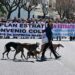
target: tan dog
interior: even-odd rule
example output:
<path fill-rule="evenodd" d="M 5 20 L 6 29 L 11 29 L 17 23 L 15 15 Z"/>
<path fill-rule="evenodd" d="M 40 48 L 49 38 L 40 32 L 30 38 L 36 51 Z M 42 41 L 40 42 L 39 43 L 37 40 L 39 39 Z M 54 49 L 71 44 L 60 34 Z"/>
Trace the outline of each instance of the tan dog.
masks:
<path fill-rule="evenodd" d="M 53 44 L 53 47 L 57 54 L 58 55 L 59 55 L 56 50 L 58 50 L 56 49 L 61 47 L 63 48 L 65 47 L 61 44 Z M 53 52 L 50 52 L 50 58 L 52 53 Z"/>
<path fill-rule="evenodd" d="M 53 47 L 56 53 L 59 55 L 56 51 L 58 49 L 56 48 L 65 47 L 61 44 L 53 44 Z M 41 46 L 41 51 L 43 51 L 43 49 L 46 44 L 46 43 Z M 50 56 L 51 58 L 51 53 L 53 52 L 50 52 Z"/>

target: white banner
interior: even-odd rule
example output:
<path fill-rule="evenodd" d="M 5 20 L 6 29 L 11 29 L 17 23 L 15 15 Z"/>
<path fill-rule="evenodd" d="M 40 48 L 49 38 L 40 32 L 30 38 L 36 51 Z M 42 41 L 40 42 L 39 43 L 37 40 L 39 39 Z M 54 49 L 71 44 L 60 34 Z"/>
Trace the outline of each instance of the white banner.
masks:
<path fill-rule="evenodd" d="M 31 24 L 27 23 L 0 23 L 0 38 L 13 38 L 26 39 L 42 39 L 43 38 L 42 34 L 43 36 L 42 31 L 43 30 L 44 30 L 47 25 L 46 23 L 29 23 Z M 62 36 L 75 36 L 75 24 L 71 23 L 54 23 L 53 26 L 53 31 L 52 29 L 53 33 L 53 37 Z"/>
<path fill-rule="evenodd" d="M 28 39 L 41 39 L 42 37 L 42 31 L 45 27 L 47 25 L 43 24 L 39 24 L 38 23 L 36 24 L 32 24 L 34 23 L 30 24 L 26 23 L 27 24 L 23 23 L 7 23 L 3 24 L 5 23 L 0 23 L 0 38 L 2 36 L 4 38 L 8 37 L 11 38 L 18 38 L 23 39 L 21 38 Z"/>

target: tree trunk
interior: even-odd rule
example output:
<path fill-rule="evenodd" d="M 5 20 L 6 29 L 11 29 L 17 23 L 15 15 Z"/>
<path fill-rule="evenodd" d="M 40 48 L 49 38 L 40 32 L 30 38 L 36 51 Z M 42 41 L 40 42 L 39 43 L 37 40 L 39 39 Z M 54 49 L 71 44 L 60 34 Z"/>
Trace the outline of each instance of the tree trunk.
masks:
<path fill-rule="evenodd" d="M 69 18 L 69 12 L 70 11 L 66 10 L 66 18 Z"/>
<path fill-rule="evenodd" d="M 28 11 L 28 19 L 30 19 L 30 11 Z"/>
<path fill-rule="evenodd" d="M 11 15 L 12 12 L 10 11 L 8 11 L 7 19 L 9 19 Z"/>
<path fill-rule="evenodd" d="M 44 18 L 45 18 L 46 14 L 44 12 L 43 17 Z"/>
<path fill-rule="evenodd" d="M 58 11 L 58 13 L 60 16 L 60 18 L 62 18 L 62 14 L 61 11 L 62 10 Z"/>
<path fill-rule="evenodd" d="M 22 17 L 21 16 L 21 11 L 20 13 L 21 8 L 19 6 L 18 8 L 18 18 Z"/>

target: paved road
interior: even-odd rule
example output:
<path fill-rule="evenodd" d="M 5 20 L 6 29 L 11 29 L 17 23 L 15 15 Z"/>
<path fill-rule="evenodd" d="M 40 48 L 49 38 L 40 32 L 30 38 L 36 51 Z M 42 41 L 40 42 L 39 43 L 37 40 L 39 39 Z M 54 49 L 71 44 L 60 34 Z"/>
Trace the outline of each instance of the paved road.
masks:
<path fill-rule="evenodd" d="M 48 59 L 48 61 L 43 62 L 39 62 L 34 59 L 30 58 L 32 59 L 29 59 L 29 62 L 24 61 L 20 61 L 6 60 L 0 60 L 0 75 L 51 75 L 49 74 L 54 75 L 75 75 L 75 45 L 74 47 L 75 43 L 75 42 L 67 42 L 69 41 L 65 42 L 66 41 L 62 42 L 58 42 L 54 41 L 53 43 L 62 43 L 64 46 L 64 48 L 60 48 L 58 51 L 58 52 L 62 57 L 58 60 L 52 59 Z M 1 54 L 3 51 L 3 47 L 4 43 L 2 44 L 1 45 L 0 58 L 2 55 Z M 49 49 L 46 53 L 47 58 L 49 58 Z M 11 52 L 9 56 L 12 56 L 12 54 Z M 54 58 L 53 55 L 52 57 Z M 32 62 L 33 61 L 35 62 Z"/>

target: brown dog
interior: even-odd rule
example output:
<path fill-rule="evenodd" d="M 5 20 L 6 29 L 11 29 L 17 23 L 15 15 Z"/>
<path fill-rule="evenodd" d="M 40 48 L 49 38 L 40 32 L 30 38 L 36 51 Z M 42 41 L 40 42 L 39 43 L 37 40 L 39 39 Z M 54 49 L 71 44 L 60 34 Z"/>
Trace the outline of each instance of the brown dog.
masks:
<path fill-rule="evenodd" d="M 22 60 L 24 56 L 25 59 L 24 52 L 23 48 L 25 48 L 29 51 L 28 52 L 36 51 L 36 48 L 39 47 L 39 43 L 32 44 L 28 43 L 22 43 L 21 45 L 17 47 L 16 54 L 15 52 L 14 58 L 14 60 L 16 56 L 21 50 L 21 56 Z"/>
<path fill-rule="evenodd" d="M 37 55 L 38 55 L 42 52 L 40 51 L 36 51 L 38 50 L 34 51 L 28 51 L 27 54 L 27 59 L 30 58 L 31 55 L 34 59 L 34 55 L 35 56 L 37 60 Z"/>
<path fill-rule="evenodd" d="M 56 51 L 58 49 L 56 48 L 65 47 L 61 44 L 53 44 L 53 47 L 56 53 L 59 55 Z M 46 43 L 41 46 L 41 51 L 43 51 L 43 49 L 46 44 Z M 50 56 L 51 58 L 51 53 L 53 52 L 50 52 Z"/>

